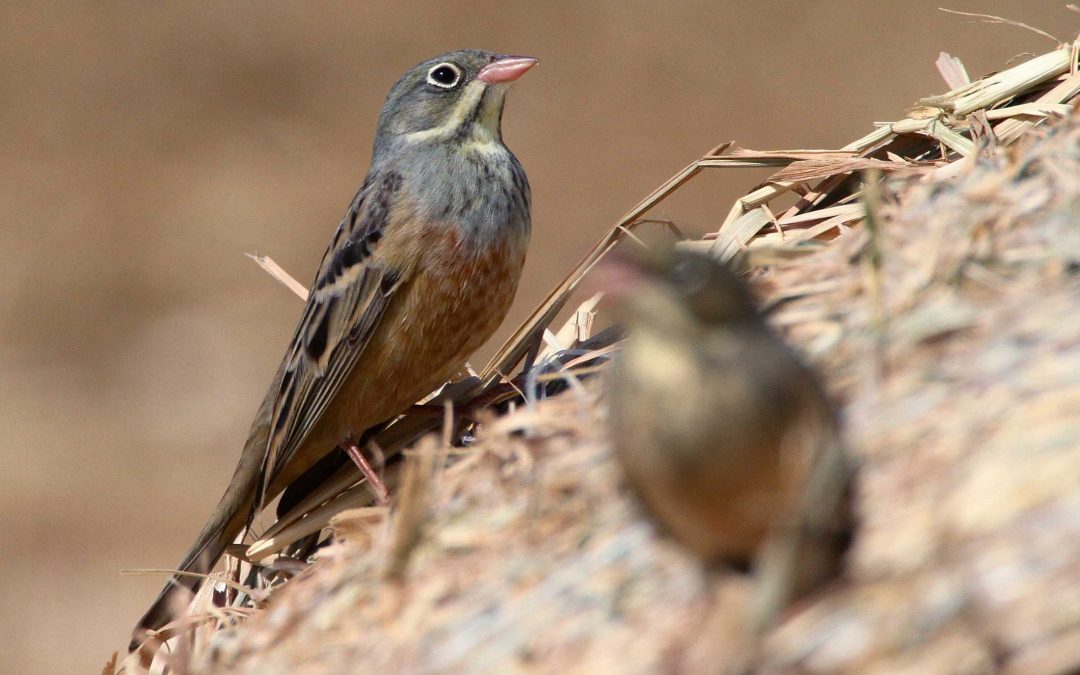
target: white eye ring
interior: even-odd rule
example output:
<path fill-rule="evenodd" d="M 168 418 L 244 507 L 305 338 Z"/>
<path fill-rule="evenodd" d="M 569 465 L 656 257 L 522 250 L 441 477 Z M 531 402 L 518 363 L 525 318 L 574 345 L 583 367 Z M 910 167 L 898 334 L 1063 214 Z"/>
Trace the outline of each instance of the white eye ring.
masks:
<path fill-rule="evenodd" d="M 449 89 L 453 88 L 459 84 L 462 78 L 462 72 L 460 68 L 453 63 L 445 62 L 433 66 L 429 71 L 427 77 L 427 83 L 434 86 L 444 89 Z M 447 75 L 452 76 L 452 79 L 447 79 Z"/>

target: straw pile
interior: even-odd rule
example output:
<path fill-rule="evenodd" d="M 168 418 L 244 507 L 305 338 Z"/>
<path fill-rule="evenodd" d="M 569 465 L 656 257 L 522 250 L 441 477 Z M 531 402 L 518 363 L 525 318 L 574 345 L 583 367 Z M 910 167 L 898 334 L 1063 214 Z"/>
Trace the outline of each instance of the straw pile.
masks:
<path fill-rule="evenodd" d="M 159 653 L 155 670 L 167 663 L 177 672 L 320 673 L 359 672 L 712 672 L 749 669 L 770 672 L 1074 672 L 1080 665 L 1080 364 L 1080 233 L 1080 116 L 1070 111 L 1080 88 L 1076 43 L 970 84 L 958 61 L 943 56 L 938 65 L 954 91 L 925 100 L 903 120 L 883 126 L 838 151 L 750 152 L 723 146 L 677 175 L 621 220 L 477 378 L 458 385 L 466 400 L 489 392 L 527 354 L 588 269 L 658 202 L 704 168 L 782 166 L 771 180 L 739 201 L 715 236 L 681 245 L 703 247 L 747 270 L 779 330 L 819 369 L 844 414 L 850 446 L 859 464 L 856 499 L 860 526 L 843 578 L 794 608 L 766 636 L 751 637 L 743 626 L 750 579 L 736 571 L 706 571 L 656 532 L 621 485 L 605 436 L 602 386 L 568 373 L 569 391 L 487 420 L 465 448 L 450 433 L 416 442 L 397 489 L 395 510 L 353 509 L 334 519 L 337 541 L 309 568 L 275 590 L 262 608 L 229 611 L 249 619 L 226 630 L 196 616 L 170 655 Z M 580 347 L 587 319 L 559 332 L 570 365 L 607 352 L 607 339 Z M 404 420 L 397 437 L 400 448 L 439 423 Z M 799 194 L 796 205 L 781 210 L 779 197 Z"/>

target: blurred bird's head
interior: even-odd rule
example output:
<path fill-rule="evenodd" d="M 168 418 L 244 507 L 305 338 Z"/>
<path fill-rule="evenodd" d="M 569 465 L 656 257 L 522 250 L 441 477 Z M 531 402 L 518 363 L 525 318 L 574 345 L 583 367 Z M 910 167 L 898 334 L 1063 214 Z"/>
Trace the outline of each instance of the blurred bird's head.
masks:
<path fill-rule="evenodd" d="M 390 91 L 380 115 L 376 137 L 375 150 L 402 142 L 451 142 L 481 144 L 501 142 L 501 118 L 505 94 L 508 85 L 538 63 L 537 58 L 501 55 L 481 50 L 459 50 L 442 55 L 421 63 L 402 76 Z"/>
<path fill-rule="evenodd" d="M 697 324 L 706 328 L 744 321 L 759 321 L 759 315 L 753 298 L 746 284 L 725 265 L 703 252 L 677 248 L 649 255 L 618 255 L 605 266 L 608 293 L 613 293 L 625 319 L 635 325 L 661 329 L 666 326 L 674 330 L 690 324 Z"/>

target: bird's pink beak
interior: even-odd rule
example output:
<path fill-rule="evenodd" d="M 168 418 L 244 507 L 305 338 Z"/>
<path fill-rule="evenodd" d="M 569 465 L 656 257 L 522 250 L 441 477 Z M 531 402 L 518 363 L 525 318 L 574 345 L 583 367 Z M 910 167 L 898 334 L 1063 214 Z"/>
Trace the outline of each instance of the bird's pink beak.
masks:
<path fill-rule="evenodd" d="M 530 57 L 518 56 L 502 56 L 481 69 L 477 75 L 476 79 L 487 84 L 492 84 L 510 82 L 515 80 L 538 63 L 538 59 Z"/>
<path fill-rule="evenodd" d="M 624 250 L 615 250 L 608 254 L 592 271 L 582 284 L 581 288 L 587 294 L 602 292 L 615 302 L 623 302 L 637 294 L 648 280 L 648 272 L 645 260 Z"/>

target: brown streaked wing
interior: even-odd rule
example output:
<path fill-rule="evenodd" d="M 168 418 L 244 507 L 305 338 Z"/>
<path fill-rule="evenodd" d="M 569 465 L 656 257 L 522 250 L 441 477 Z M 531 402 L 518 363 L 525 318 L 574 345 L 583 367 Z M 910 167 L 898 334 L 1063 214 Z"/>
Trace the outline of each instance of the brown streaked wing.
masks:
<path fill-rule="evenodd" d="M 323 258 L 307 303 L 286 357 L 286 366 L 280 382 L 270 426 L 271 431 L 261 470 L 261 480 L 255 504 L 258 509 L 268 487 L 288 463 L 322 415 L 361 355 L 390 298 L 403 281 L 401 271 L 376 263 L 373 254 L 389 224 L 390 206 L 401 185 L 401 176 L 393 171 L 368 177 L 351 204 Z"/>

